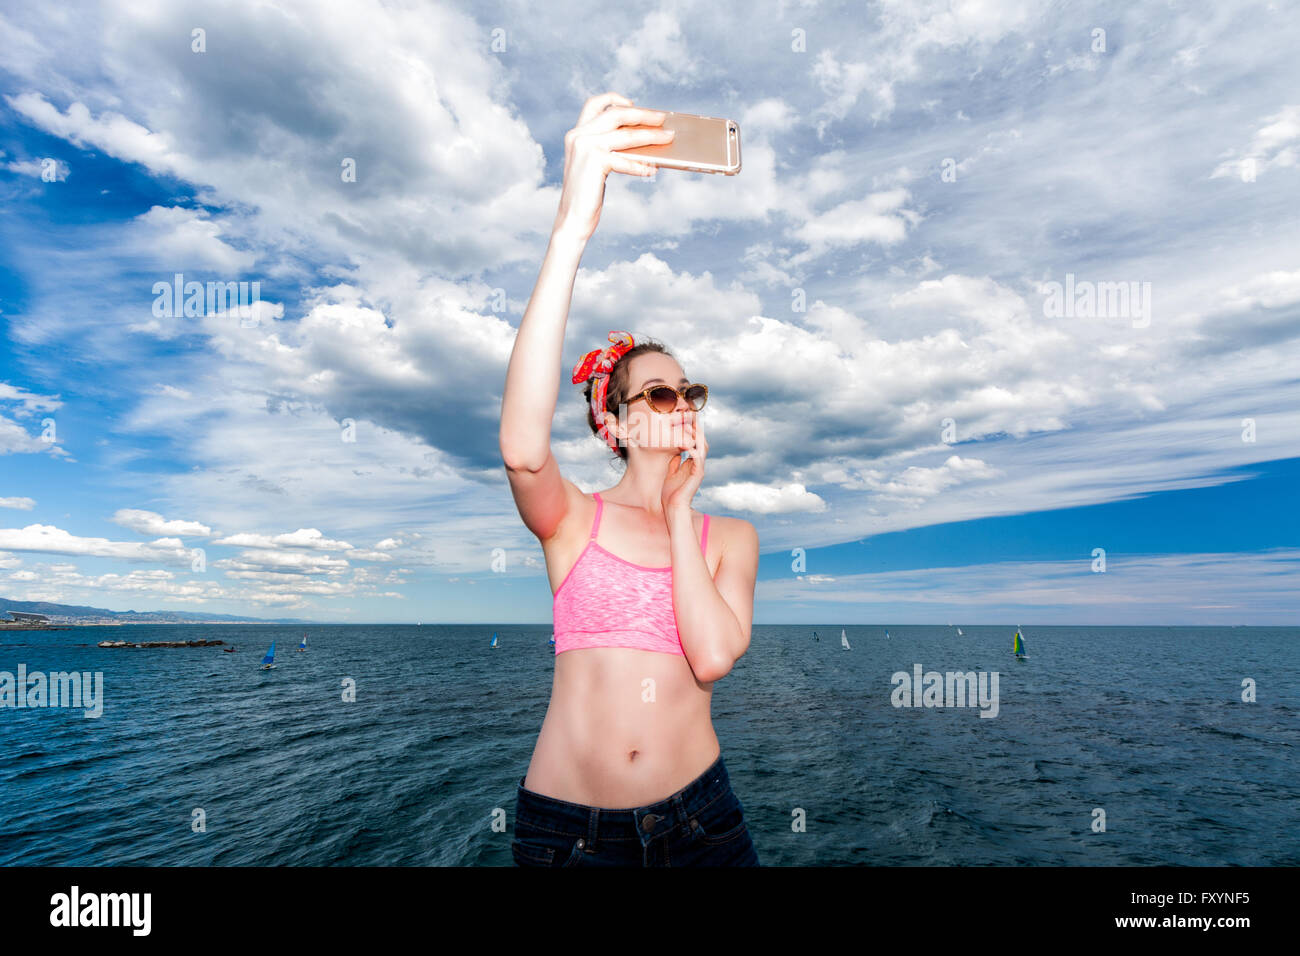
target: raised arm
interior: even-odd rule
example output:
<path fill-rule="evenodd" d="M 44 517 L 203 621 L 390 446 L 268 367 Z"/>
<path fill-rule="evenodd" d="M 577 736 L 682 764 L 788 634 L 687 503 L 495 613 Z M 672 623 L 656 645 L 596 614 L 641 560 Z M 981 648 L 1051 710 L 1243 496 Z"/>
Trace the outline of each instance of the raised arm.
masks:
<path fill-rule="evenodd" d="M 576 126 L 566 133 L 564 181 L 559 206 L 540 274 L 520 324 L 508 366 L 502 405 L 499 446 L 517 505 L 526 526 L 542 540 L 550 537 L 582 493 L 561 476 L 550 448 L 550 431 L 558 396 L 563 358 L 564 334 L 578 263 L 599 219 L 608 171 L 647 176 L 655 167 L 616 150 L 671 141 L 671 132 L 660 129 L 623 129 L 627 126 L 661 127 L 666 113 L 632 107 L 631 101 L 613 92 L 588 99 Z"/>

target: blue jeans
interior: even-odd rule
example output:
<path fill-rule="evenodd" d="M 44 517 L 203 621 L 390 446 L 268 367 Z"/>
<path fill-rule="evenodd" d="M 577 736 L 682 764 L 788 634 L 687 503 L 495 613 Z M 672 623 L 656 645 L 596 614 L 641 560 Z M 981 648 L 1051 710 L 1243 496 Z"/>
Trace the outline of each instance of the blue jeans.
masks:
<path fill-rule="evenodd" d="M 525 789 L 523 776 L 518 785 L 514 837 L 511 844 L 513 859 L 518 866 L 573 867 L 760 866 L 743 815 L 743 806 L 732 789 L 721 754 L 707 770 L 676 793 L 654 804 L 628 809 L 605 809 L 560 800 Z"/>

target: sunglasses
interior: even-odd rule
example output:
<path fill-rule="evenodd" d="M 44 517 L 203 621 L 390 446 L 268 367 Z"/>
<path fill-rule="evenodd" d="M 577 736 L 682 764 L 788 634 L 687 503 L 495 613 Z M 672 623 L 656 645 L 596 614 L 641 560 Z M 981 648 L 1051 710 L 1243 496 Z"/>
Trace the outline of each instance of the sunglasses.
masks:
<path fill-rule="evenodd" d="M 628 405 L 640 399 L 644 398 L 653 410 L 662 414 L 668 414 L 674 411 L 679 396 L 683 398 L 691 408 L 697 411 L 703 408 L 707 400 L 708 386 L 701 384 L 690 384 L 678 390 L 667 385 L 657 385 L 648 388 L 627 400 Z"/>

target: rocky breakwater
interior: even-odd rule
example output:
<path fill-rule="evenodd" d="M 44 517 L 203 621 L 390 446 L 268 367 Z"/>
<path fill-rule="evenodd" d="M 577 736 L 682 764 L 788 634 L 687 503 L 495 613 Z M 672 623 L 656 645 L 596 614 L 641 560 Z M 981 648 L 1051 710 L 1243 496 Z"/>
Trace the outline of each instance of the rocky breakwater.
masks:
<path fill-rule="evenodd" d="M 182 648 L 216 646 L 222 645 L 226 642 L 219 640 L 169 641 L 147 642 L 129 642 L 121 640 L 117 641 L 99 641 L 97 646 L 104 648 Z"/>

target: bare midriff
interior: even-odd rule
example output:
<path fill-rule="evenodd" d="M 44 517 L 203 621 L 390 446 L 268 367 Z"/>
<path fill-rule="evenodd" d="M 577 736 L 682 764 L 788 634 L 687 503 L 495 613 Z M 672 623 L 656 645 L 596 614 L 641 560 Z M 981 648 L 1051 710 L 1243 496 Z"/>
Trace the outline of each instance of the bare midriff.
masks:
<path fill-rule="evenodd" d="M 712 683 L 699 683 L 684 656 L 628 648 L 600 647 L 569 650 L 556 655 L 551 698 L 523 784 L 527 790 L 569 802 L 609 809 L 638 808 L 669 797 L 705 771 L 720 755 L 720 746 L 710 718 Z"/>

